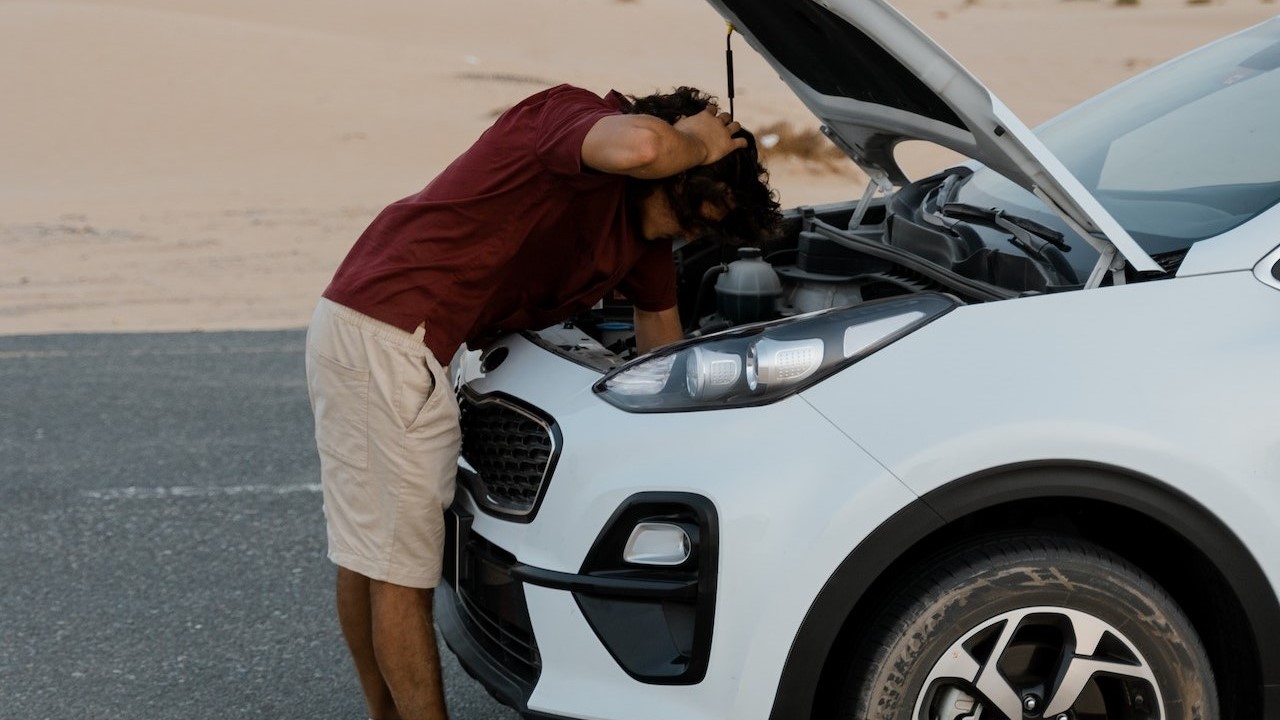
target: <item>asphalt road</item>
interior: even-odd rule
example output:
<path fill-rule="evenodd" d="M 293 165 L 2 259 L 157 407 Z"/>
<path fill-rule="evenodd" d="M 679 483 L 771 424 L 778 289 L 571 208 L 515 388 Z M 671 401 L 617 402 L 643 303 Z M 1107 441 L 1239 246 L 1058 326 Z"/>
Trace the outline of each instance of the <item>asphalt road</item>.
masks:
<path fill-rule="evenodd" d="M 0 337 L 0 719 L 27 720 L 75 718 L 160 720 L 181 718 L 364 719 L 364 707 L 332 610 L 333 568 L 325 558 L 318 471 L 303 373 L 303 333 L 271 332 Z M 512 719 L 518 716 L 489 698 L 445 650 L 443 656 L 450 709 L 454 720 Z"/>

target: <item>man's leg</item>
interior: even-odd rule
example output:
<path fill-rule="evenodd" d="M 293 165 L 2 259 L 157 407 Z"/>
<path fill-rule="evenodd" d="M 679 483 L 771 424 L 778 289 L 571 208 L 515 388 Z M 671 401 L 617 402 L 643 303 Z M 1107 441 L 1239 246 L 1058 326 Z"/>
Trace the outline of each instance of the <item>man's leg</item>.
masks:
<path fill-rule="evenodd" d="M 435 636 L 432 609 L 433 590 L 412 588 L 369 579 L 372 616 L 373 643 L 378 665 L 403 720 L 447 720 L 444 698 L 441 670 Z"/>
<path fill-rule="evenodd" d="M 307 370 L 316 422 L 330 560 L 340 566 L 337 585 L 339 619 L 364 690 L 370 714 L 376 720 L 445 720 L 446 712 L 431 610 L 432 590 L 440 580 L 445 532 L 443 511 L 452 501 L 460 441 L 459 412 L 445 371 L 422 342 L 422 334 L 412 334 L 322 299 L 308 336 Z"/>
<path fill-rule="evenodd" d="M 366 700 L 369 717 L 373 720 L 401 720 L 390 691 L 379 669 L 373 644 L 373 626 L 370 595 L 370 580 L 363 575 L 339 566 L 337 570 L 336 593 L 337 609 L 341 628 L 352 657 Z"/>

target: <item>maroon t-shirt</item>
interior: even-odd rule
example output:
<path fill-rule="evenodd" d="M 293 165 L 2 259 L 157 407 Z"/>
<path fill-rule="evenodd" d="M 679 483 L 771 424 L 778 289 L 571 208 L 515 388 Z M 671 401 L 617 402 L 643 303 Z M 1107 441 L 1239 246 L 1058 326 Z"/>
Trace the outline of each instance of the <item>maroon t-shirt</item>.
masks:
<path fill-rule="evenodd" d="M 675 278 L 670 242 L 643 240 L 625 197 L 626 177 L 597 172 L 582 164 L 581 151 L 586 132 L 602 117 L 620 113 L 628 101 L 614 91 L 604 99 L 582 89 L 563 85 L 536 94 L 507 111 L 466 151 L 419 193 L 393 203 L 380 213 L 354 245 L 323 294 L 328 299 L 410 332 L 425 321 L 425 342 L 440 362 L 448 362 L 462 342 L 475 343 L 500 331 L 540 329 L 591 307 L 615 288 L 642 310 L 660 311 L 675 306 Z"/>

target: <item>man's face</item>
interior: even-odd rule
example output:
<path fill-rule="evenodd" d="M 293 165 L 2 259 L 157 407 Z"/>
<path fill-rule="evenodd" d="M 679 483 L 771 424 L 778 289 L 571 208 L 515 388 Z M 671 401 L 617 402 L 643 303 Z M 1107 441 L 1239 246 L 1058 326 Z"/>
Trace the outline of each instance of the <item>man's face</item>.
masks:
<path fill-rule="evenodd" d="M 665 192 L 653 192 L 642 205 L 641 222 L 642 237 L 647 240 L 691 240 L 714 231 L 718 223 L 727 216 L 729 209 L 707 201 L 703 202 L 697 219 L 682 223 L 670 203 Z"/>

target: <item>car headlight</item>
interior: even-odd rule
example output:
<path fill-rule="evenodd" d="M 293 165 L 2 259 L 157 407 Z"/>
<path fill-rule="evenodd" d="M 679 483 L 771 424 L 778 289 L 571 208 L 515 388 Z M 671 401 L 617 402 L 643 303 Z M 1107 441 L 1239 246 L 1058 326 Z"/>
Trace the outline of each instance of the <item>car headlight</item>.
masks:
<path fill-rule="evenodd" d="M 615 369 L 594 386 L 595 393 L 620 408 L 631 412 L 662 412 L 709 409 L 763 404 L 779 400 L 812 385 L 957 307 L 959 302 L 950 296 L 934 293 L 922 293 L 907 297 L 888 299 L 810 313 L 779 321 L 748 325 L 701 338 L 680 342 Z"/>

